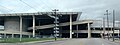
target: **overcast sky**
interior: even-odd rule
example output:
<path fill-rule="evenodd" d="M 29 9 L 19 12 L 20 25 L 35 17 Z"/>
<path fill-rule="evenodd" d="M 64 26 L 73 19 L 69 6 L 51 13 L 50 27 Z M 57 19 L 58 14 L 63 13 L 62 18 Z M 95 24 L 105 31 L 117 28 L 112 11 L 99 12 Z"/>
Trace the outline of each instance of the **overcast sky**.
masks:
<path fill-rule="evenodd" d="M 77 12 L 83 12 L 81 18 L 79 19 L 101 19 L 106 16 L 103 15 L 106 13 L 105 10 L 109 10 L 110 14 L 111 12 L 110 19 L 112 19 L 111 15 L 112 17 L 112 10 L 114 9 L 116 12 L 116 20 L 120 20 L 119 17 L 120 17 L 119 13 L 120 11 L 119 7 L 120 9 L 120 0 L 21 0 L 23 1 L 17 0 L 0 0 L 0 13 L 19 13 L 30 12 L 28 13 L 33 12 L 41 12 L 52 11 L 52 9 L 59 9 L 60 13 L 61 11 L 64 12 L 74 12 L 72 11 Z M 23 2 L 27 3 L 28 5 L 24 4 Z M 30 5 L 32 7 L 27 6 Z"/>

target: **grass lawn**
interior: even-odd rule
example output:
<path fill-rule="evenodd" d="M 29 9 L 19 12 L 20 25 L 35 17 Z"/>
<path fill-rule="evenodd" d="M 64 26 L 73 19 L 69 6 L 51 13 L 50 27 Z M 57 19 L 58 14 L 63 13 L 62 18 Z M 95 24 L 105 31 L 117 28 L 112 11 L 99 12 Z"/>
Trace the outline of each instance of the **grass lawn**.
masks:
<path fill-rule="evenodd" d="M 54 40 L 54 38 L 22 38 L 22 41 L 20 42 L 26 42 L 37 41 L 50 40 Z M 2 38 L 1 40 L 0 38 L 0 43 L 19 43 L 20 41 L 20 39 L 18 38 L 8 38 L 6 39 Z M 62 38 L 57 38 L 60 39 Z"/>

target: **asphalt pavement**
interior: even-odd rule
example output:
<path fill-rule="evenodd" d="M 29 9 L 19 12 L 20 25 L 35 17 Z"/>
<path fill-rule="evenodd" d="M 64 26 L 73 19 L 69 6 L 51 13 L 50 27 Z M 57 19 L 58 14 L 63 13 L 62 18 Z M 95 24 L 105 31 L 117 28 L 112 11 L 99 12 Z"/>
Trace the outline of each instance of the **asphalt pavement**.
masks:
<path fill-rule="evenodd" d="M 88 38 L 90 39 L 86 38 L 82 38 L 78 39 L 69 39 L 65 40 L 55 41 L 44 42 L 30 43 L 0 43 L 0 45 L 120 45 L 120 43 L 112 42 L 104 39 L 98 38 Z"/>

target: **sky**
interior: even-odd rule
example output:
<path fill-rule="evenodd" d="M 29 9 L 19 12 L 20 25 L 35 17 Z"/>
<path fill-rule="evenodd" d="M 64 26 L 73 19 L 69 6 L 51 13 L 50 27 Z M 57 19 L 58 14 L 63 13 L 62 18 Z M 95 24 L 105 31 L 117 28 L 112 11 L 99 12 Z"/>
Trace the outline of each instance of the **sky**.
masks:
<path fill-rule="evenodd" d="M 102 20 L 103 17 L 107 18 L 106 17 L 104 14 L 106 13 L 106 10 L 109 10 L 110 15 L 109 16 L 110 21 L 112 21 L 112 10 L 115 10 L 116 20 L 116 22 L 119 22 L 120 20 L 120 12 L 119 14 L 120 10 L 120 6 L 119 3 L 120 5 L 120 0 L 0 0 L 0 12 L 1 14 L 8 13 L 23 13 L 38 12 L 48 12 L 53 10 L 54 9 L 59 9 L 59 12 L 82 12 L 82 14 L 80 18 L 80 20 L 88 19 L 101 20 Z M 29 5 L 24 4 L 27 3 Z M 24 1 L 25 3 L 23 3 Z"/>

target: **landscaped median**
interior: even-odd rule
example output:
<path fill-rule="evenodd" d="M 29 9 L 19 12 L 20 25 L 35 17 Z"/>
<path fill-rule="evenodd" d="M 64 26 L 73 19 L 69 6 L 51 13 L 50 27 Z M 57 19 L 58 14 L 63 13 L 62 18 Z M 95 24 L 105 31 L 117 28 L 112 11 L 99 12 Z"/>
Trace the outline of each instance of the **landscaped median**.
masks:
<path fill-rule="evenodd" d="M 54 38 L 22 38 L 20 42 L 20 38 L 8 38 L 4 39 L 6 38 L 1 38 L 0 41 L 0 43 L 17 43 L 30 42 L 40 41 L 53 40 L 54 42 Z M 62 38 L 58 38 L 58 40 L 62 40 Z"/>

